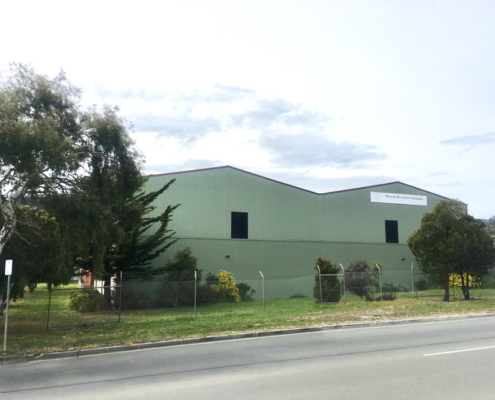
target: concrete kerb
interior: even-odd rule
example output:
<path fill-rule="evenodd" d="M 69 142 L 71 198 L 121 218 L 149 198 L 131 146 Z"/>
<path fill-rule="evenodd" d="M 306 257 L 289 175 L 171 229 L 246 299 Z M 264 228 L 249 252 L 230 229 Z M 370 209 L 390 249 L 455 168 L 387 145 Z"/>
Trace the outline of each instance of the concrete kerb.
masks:
<path fill-rule="evenodd" d="M 208 337 L 178 339 L 156 342 L 140 343 L 129 345 L 122 345 L 90 349 L 76 350 L 48 353 L 42 354 L 38 356 L 31 355 L 11 356 L 6 356 L 0 357 L 0 364 L 15 364 L 38 360 L 49 360 L 76 357 L 80 357 L 99 354 L 111 353 L 143 349 L 177 346 L 201 343 L 270 336 L 297 334 L 342 329 L 347 329 L 367 327 L 374 327 L 390 325 L 399 325 L 415 323 L 436 322 L 463 319 L 470 319 L 488 317 L 495 317 L 495 313 L 487 314 L 475 314 L 460 316 L 450 316 L 430 318 L 389 321 L 383 321 L 320 326 L 314 327 L 297 328 L 267 331 L 238 333 L 225 335 L 207 336 Z"/>

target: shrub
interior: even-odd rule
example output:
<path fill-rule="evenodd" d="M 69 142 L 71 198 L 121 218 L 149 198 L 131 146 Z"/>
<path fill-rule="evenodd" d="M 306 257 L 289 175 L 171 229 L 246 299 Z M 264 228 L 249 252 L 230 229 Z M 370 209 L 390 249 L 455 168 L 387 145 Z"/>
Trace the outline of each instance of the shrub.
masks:
<path fill-rule="evenodd" d="M 378 271 L 369 267 L 367 263 L 363 261 L 356 261 L 349 266 L 345 271 L 345 284 L 349 291 L 369 301 L 373 301 L 373 291 L 376 284 L 376 275 Z"/>
<path fill-rule="evenodd" d="M 415 286 L 417 291 L 424 291 L 429 289 L 429 284 L 425 279 L 421 279 L 414 283 Z"/>
<path fill-rule="evenodd" d="M 292 295 L 288 298 L 291 299 L 300 299 L 307 298 L 309 297 L 301 293 L 296 293 Z"/>
<path fill-rule="evenodd" d="M 214 292 L 211 286 L 214 285 L 218 285 L 219 281 L 217 275 L 212 273 L 208 273 L 206 277 L 206 283 L 202 285 L 198 286 L 197 293 L 197 304 L 199 305 L 210 304 L 221 300 L 215 291 Z"/>
<path fill-rule="evenodd" d="M 314 287 L 313 291 L 313 295 L 317 302 L 334 303 L 338 303 L 341 298 L 341 293 L 340 282 L 336 274 L 338 274 L 340 270 L 338 266 L 330 261 L 319 256 L 316 261 L 314 269 L 316 270 Z M 321 294 L 320 291 L 320 277 L 318 271 L 318 266 L 321 273 Z M 325 275 L 331 275 L 329 276 L 323 276 Z"/>
<path fill-rule="evenodd" d="M 94 289 L 80 289 L 82 290 L 77 290 L 72 293 L 67 307 L 71 310 L 81 312 L 95 312 L 104 309 L 105 305 L 104 297 L 101 293 Z"/>
<path fill-rule="evenodd" d="M 233 275 L 227 271 L 221 270 L 217 276 L 218 280 L 218 284 L 211 284 L 210 286 L 213 291 L 217 294 L 220 299 L 225 300 L 229 302 L 240 302 L 241 298 L 237 287 Z"/>
<path fill-rule="evenodd" d="M 168 260 L 165 265 L 164 269 L 168 276 L 168 281 L 194 281 L 194 273 L 196 272 L 198 282 L 201 281 L 202 275 L 202 270 L 197 268 L 197 258 L 193 256 L 190 248 L 187 247 L 175 253 L 173 260 Z"/>
<path fill-rule="evenodd" d="M 146 309 L 151 307 L 151 302 L 148 295 L 144 292 L 134 293 L 129 289 L 128 285 L 124 283 L 122 286 L 121 309 L 125 310 Z M 113 303 L 118 305 L 119 300 L 119 291 L 117 290 L 112 293 L 113 295 Z"/>
<path fill-rule="evenodd" d="M 382 285 L 382 292 L 392 293 L 403 292 L 409 292 L 410 290 L 408 287 L 402 284 L 397 284 L 393 282 L 389 282 Z"/>
<path fill-rule="evenodd" d="M 387 301 L 387 300 L 392 301 L 396 299 L 396 292 L 391 292 L 389 293 L 383 293 L 382 296 L 382 300 Z"/>
<path fill-rule="evenodd" d="M 481 279 L 481 286 L 484 288 L 491 288 L 491 289 L 495 288 L 495 268 L 494 270 L 493 268 L 488 271 L 488 274 L 484 275 Z"/>
<path fill-rule="evenodd" d="M 450 288 L 457 289 L 462 289 L 462 284 L 461 275 L 459 274 L 451 274 L 449 277 L 449 284 Z M 481 285 L 481 280 L 465 273 L 463 275 L 465 285 L 468 280 L 469 280 L 469 287 L 472 288 L 480 287 Z"/>
<path fill-rule="evenodd" d="M 197 268 L 197 258 L 192 256 L 190 247 L 186 247 L 175 254 L 173 260 L 168 260 L 164 268 L 167 274 L 162 283 L 160 301 L 167 307 L 189 306 L 193 304 L 194 300 L 194 276 L 196 271 L 198 284 L 201 280 L 202 274 L 202 270 Z"/>
<path fill-rule="evenodd" d="M 160 302 L 162 302 L 165 307 L 172 307 L 174 308 L 182 306 L 188 306 L 193 305 L 194 301 L 194 279 L 190 281 L 180 280 L 170 280 L 167 278 L 165 278 L 162 283 L 161 288 Z"/>
<path fill-rule="evenodd" d="M 248 284 L 244 283 L 240 283 L 236 285 L 238 289 L 241 300 L 242 301 L 251 301 L 253 300 L 252 296 L 255 292 L 255 290 L 251 288 Z"/>

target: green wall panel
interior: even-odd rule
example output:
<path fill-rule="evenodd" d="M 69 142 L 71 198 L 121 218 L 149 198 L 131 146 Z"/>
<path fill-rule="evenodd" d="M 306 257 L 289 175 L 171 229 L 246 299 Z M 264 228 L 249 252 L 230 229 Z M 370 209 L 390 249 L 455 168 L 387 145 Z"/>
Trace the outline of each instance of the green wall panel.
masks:
<path fill-rule="evenodd" d="M 257 280 L 261 270 L 267 279 L 280 280 L 279 287 L 290 287 L 288 280 L 300 280 L 306 284 L 296 284 L 296 291 L 311 295 L 312 284 L 306 287 L 311 278 L 316 257 L 322 256 L 346 267 L 353 261 L 364 260 L 368 262 L 379 261 L 383 263 L 385 271 L 396 271 L 395 276 L 405 276 L 401 283 L 409 282 L 411 264 L 414 260 L 407 246 L 407 239 L 419 226 L 424 213 L 430 211 L 442 197 L 401 183 L 395 183 L 325 194 L 318 194 L 280 183 L 230 167 L 218 168 L 150 177 L 146 186 L 146 190 L 156 190 L 173 178 L 177 180 L 156 202 L 157 212 L 172 204 L 182 204 L 174 213 L 170 228 L 176 231 L 179 242 L 157 261 L 157 265 L 165 262 L 178 249 L 189 246 L 199 261 L 199 267 L 206 272 L 218 273 L 221 268 L 231 272 L 240 281 Z M 379 192 L 427 196 L 428 206 L 374 203 L 370 201 L 370 192 Z M 247 212 L 249 216 L 249 239 L 230 239 L 231 211 Z M 385 220 L 398 220 L 399 244 L 385 244 Z"/>

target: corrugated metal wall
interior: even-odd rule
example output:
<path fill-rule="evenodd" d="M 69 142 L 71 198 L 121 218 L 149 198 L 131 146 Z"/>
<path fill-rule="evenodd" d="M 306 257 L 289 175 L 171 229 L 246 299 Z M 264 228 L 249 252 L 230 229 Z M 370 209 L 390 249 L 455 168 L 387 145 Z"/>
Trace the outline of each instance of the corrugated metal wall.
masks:
<path fill-rule="evenodd" d="M 306 277 L 313 272 L 315 260 L 319 255 L 346 266 L 355 260 L 381 261 L 387 271 L 409 271 L 413 258 L 406 244 L 408 237 L 419 227 L 422 214 L 431 210 L 441 197 L 400 183 L 320 195 L 279 183 L 229 167 L 150 177 L 147 186 L 147 190 L 156 190 L 171 179 L 177 180 L 155 203 L 159 211 L 171 204 L 182 204 L 174 213 L 170 228 L 176 231 L 179 242 L 156 262 L 160 264 L 173 257 L 174 252 L 187 246 L 191 248 L 205 274 L 209 272 L 217 273 L 221 269 L 228 270 L 242 281 L 263 271 L 265 276 L 275 279 L 293 279 Z M 374 203 L 370 201 L 370 191 L 428 196 L 428 206 L 420 206 Z M 231 211 L 247 212 L 249 216 L 249 239 L 231 239 Z M 398 220 L 399 244 L 385 244 L 385 220 Z M 305 285 L 296 291 L 311 295 L 312 285 Z"/>

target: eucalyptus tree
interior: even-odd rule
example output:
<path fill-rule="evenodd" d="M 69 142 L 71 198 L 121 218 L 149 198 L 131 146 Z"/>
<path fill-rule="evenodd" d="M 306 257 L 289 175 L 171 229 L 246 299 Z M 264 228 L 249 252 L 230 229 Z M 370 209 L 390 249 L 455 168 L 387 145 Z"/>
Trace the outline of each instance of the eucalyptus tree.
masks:
<path fill-rule="evenodd" d="M 35 205 L 44 209 L 49 217 L 56 217 L 58 228 L 67 250 L 72 253 L 72 260 L 64 266 L 73 273 L 74 265 L 90 265 L 92 270 L 103 273 L 103 262 L 108 245 L 119 241 L 121 234 L 114 217 L 141 186 L 144 180 L 140 170 L 140 158 L 129 135 L 125 121 L 118 116 L 118 109 L 107 106 L 83 110 L 80 105 L 80 91 L 69 82 L 63 72 L 52 78 L 37 73 L 27 65 L 13 64 L 10 75 L 0 81 L 0 255 L 17 230 L 18 218 L 16 211 L 21 204 Z"/>
<path fill-rule="evenodd" d="M 47 196 L 44 200 L 44 205 L 58 219 L 63 235 L 70 241 L 75 254 L 75 261 L 77 266 L 94 273 L 96 277 L 110 284 L 111 274 L 106 270 L 105 265 L 108 249 L 118 247 L 125 236 L 121 220 L 125 215 L 129 200 L 142 185 L 145 179 L 140 170 L 140 158 L 129 135 L 125 122 L 119 117 L 117 108 L 103 107 L 102 111 L 93 108 L 81 115 L 81 150 L 85 157 L 81 168 L 83 175 L 76 186 L 67 194 L 58 194 Z"/>
<path fill-rule="evenodd" d="M 81 140 L 81 131 L 79 105 L 80 91 L 69 83 L 63 72 L 52 78 L 37 74 L 29 67 L 19 64 L 13 64 L 11 75 L 0 82 L 0 209 L 3 219 L 0 231 L 0 254 L 15 231 L 17 223 L 16 208 L 26 196 L 34 196 L 66 192 L 72 188 L 77 181 L 84 156 L 80 150 Z"/>
<path fill-rule="evenodd" d="M 477 220 L 467 214 L 464 205 L 456 200 L 442 200 L 435 207 L 433 211 L 424 215 L 421 221 L 420 228 L 411 235 L 408 240 L 408 245 L 417 260 L 422 271 L 429 274 L 435 280 L 442 283 L 444 288 L 444 301 L 449 301 L 449 278 L 451 274 L 459 274 L 461 278 L 463 294 L 466 300 L 470 299 L 469 287 L 471 278 L 477 278 L 487 273 L 488 269 L 495 264 L 495 249 L 493 240 L 488 233 L 483 222 Z"/>
<path fill-rule="evenodd" d="M 58 240 L 52 247 L 60 257 L 52 258 L 56 266 L 39 274 L 36 268 L 44 266 L 23 260 L 23 265 L 31 270 L 22 279 L 34 282 L 44 278 L 50 284 L 66 283 L 77 269 L 83 268 L 108 283 L 115 272 L 125 271 L 130 276 L 150 277 L 155 270 L 149 263 L 173 243 L 171 231 L 166 228 L 176 206 L 170 206 L 153 217 L 148 214 L 154 210 L 152 202 L 168 188 L 171 182 L 158 191 L 150 193 L 138 193 L 146 179 L 141 172 L 141 158 L 129 134 L 129 127 L 119 115 L 117 107 L 103 106 L 83 110 L 80 106 L 80 91 L 69 82 L 63 72 L 52 78 L 37 73 L 30 67 L 20 64 L 13 64 L 11 74 L 0 82 L 0 254 L 15 234 L 17 239 L 8 252 L 21 255 L 23 246 L 33 246 L 23 254 L 32 254 L 35 260 L 54 253 L 39 244 L 48 238 L 41 238 L 36 246 L 34 235 L 47 235 Z M 24 210 L 25 228 L 19 229 L 19 207 L 24 204 L 31 206 L 31 211 Z"/>

